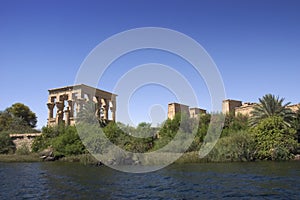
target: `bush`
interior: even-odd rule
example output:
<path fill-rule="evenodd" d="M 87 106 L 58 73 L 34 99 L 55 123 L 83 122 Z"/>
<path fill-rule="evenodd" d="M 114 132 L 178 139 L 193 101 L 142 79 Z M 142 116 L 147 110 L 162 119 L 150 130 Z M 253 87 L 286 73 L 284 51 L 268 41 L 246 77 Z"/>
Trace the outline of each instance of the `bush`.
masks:
<path fill-rule="evenodd" d="M 28 144 L 24 143 L 20 145 L 16 151 L 16 154 L 19 155 L 29 155 L 30 153 L 30 146 L 29 148 Z"/>
<path fill-rule="evenodd" d="M 253 135 L 249 132 L 245 131 L 238 131 L 240 132 L 231 133 L 230 136 L 224 137 L 219 139 L 217 143 L 213 149 L 208 155 L 208 159 L 212 161 L 218 162 L 231 161 L 251 161 L 255 159 L 254 154 L 255 156 L 255 148 L 254 139 Z"/>
<path fill-rule="evenodd" d="M 263 120 L 252 130 L 254 134 L 256 144 L 257 158 L 265 160 L 288 160 L 293 158 L 293 154 L 296 150 L 298 145 L 295 139 L 296 134 L 296 130 L 293 129 L 287 126 L 283 119 L 281 117 L 273 116 Z"/>
<path fill-rule="evenodd" d="M 49 147 L 51 145 L 54 150 L 54 155 L 58 157 L 61 157 L 71 155 L 76 155 L 81 154 L 85 152 L 85 148 L 80 139 L 77 133 L 76 127 L 74 126 L 69 126 L 59 125 L 61 126 L 49 127 L 43 127 L 42 131 L 42 135 L 36 138 L 33 143 L 32 147 L 32 151 L 37 152 L 41 151 Z"/>
<path fill-rule="evenodd" d="M 63 130 L 63 132 L 61 133 L 56 137 L 51 140 L 51 144 L 54 150 L 54 155 L 58 157 L 72 155 L 78 155 L 84 153 L 85 148 L 80 139 L 77 133 L 76 127 L 74 126 L 66 126 Z"/>

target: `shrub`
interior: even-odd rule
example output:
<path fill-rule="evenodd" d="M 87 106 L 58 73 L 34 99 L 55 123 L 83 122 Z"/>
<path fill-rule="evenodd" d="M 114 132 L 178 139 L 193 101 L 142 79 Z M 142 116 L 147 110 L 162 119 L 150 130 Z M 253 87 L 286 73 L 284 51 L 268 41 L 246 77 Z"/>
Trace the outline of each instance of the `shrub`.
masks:
<path fill-rule="evenodd" d="M 252 130 L 254 134 L 256 144 L 257 158 L 267 160 L 287 160 L 293 158 L 293 153 L 296 149 L 298 145 L 296 139 L 295 141 L 296 130 L 287 126 L 282 117 L 273 116 L 263 120 L 254 128 Z"/>
<path fill-rule="evenodd" d="M 29 155 L 30 153 L 30 146 L 29 148 L 28 144 L 24 143 L 20 145 L 16 151 L 16 154 L 19 155 Z"/>
<path fill-rule="evenodd" d="M 239 132 L 231 133 L 230 136 L 224 137 L 219 139 L 217 143 L 211 152 L 209 153 L 208 158 L 209 160 L 217 162 L 230 161 L 249 161 L 254 160 L 255 148 L 254 139 L 253 135 L 249 132 L 245 131 L 237 131 Z"/>

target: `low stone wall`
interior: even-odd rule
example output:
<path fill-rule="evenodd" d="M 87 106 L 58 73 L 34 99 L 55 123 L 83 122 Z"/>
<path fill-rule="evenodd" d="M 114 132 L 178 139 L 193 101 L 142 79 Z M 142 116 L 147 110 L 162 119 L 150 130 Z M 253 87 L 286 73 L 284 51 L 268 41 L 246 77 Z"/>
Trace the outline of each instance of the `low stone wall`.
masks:
<path fill-rule="evenodd" d="M 31 150 L 32 144 L 34 140 L 34 138 L 39 136 L 43 133 L 26 133 L 22 134 L 10 134 L 11 139 L 12 137 L 13 142 L 15 145 L 17 150 L 21 148 L 27 148 L 30 152 Z"/>

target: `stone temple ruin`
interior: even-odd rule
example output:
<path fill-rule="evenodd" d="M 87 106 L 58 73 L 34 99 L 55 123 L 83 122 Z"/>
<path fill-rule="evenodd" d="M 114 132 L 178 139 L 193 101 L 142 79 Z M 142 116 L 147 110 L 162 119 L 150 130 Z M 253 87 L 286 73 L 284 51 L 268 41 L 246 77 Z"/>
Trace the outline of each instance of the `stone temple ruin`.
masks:
<path fill-rule="evenodd" d="M 74 125 L 77 114 L 81 111 L 83 104 L 88 101 L 92 101 L 95 103 L 96 107 L 95 113 L 97 113 L 99 117 L 107 121 L 115 121 L 116 117 L 116 96 L 118 95 L 112 93 L 95 88 L 82 84 L 81 85 L 69 86 L 58 88 L 48 90 L 49 92 L 47 107 L 48 107 L 48 126 L 52 126 L 63 123 L 66 125 Z M 101 110 L 104 112 L 96 112 Z"/>
<path fill-rule="evenodd" d="M 240 114 L 244 115 L 251 116 L 251 112 L 253 111 L 254 107 L 255 106 L 259 104 L 257 103 L 252 103 L 248 102 L 242 103 L 244 102 L 237 100 L 227 99 L 222 101 L 222 113 L 224 114 L 233 113 L 236 115 Z M 300 104 L 295 104 L 291 105 L 288 105 L 287 108 L 289 108 L 294 112 L 296 112 L 300 106 Z"/>
<path fill-rule="evenodd" d="M 168 118 L 170 119 L 174 119 L 175 115 L 178 113 L 184 113 L 191 118 L 198 118 L 196 117 L 200 114 L 205 114 L 206 112 L 206 110 L 199 108 L 189 108 L 189 106 L 183 104 L 177 103 L 169 103 L 168 106 Z"/>

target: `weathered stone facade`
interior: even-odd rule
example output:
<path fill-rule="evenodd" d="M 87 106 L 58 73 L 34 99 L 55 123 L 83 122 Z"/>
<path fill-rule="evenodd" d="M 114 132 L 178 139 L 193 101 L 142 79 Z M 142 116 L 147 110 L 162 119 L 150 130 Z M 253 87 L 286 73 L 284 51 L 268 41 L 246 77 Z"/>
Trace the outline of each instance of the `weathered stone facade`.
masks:
<path fill-rule="evenodd" d="M 300 107 L 300 103 L 296 104 L 295 104 L 287 106 L 289 108 L 294 112 L 296 112 Z"/>
<path fill-rule="evenodd" d="M 180 113 L 190 114 L 189 113 L 189 107 L 186 105 L 181 104 L 177 103 L 169 103 L 168 106 L 168 118 L 170 119 L 174 119 L 175 115 L 175 114 Z"/>
<path fill-rule="evenodd" d="M 47 107 L 48 107 L 48 126 L 51 126 L 63 123 L 67 125 L 74 125 L 76 116 L 81 111 L 83 104 L 88 101 L 92 101 L 95 102 L 96 108 L 96 112 L 100 115 L 100 112 L 97 112 L 99 109 L 103 110 L 103 113 L 101 117 L 105 120 L 110 121 L 115 121 L 116 115 L 116 96 L 118 95 L 112 93 L 95 88 L 82 84 L 81 85 L 69 86 L 58 88 L 48 90 L 49 92 Z M 109 110 L 111 114 L 109 119 Z"/>
<path fill-rule="evenodd" d="M 189 106 L 177 103 L 169 103 L 168 106 L 168 118 L 170 119 L 174 119 L 174 118 L 177 113 L 184 113 L 190 117 L 193 118 L 198 118 L 196 117 L 200 114 L 206 113 L 206 110 L 198 108 L 189 108 Z"/>
<path fill-rule="evenodd" d="M 199 108 L 191 108 L 190 107 L 189 112 L 191 118 L 196 118 L 201 114 L 205 114 L 206 112 L 206 110 Z"/>
<path fill-rule="evenodd" d="M 242 106 L 238 107 L 235 108 L 235 115 L 239 114 L 251 116 L 251 112 L 253 109 L 255 105 L 258 105 L 255 103 L 243 103 Z"/>
<path fill-rule="evenodd" d="M 257 104 L 258 103 L 252 103 L 246 102 L 248 103 L 242 103 L 242 101 L 234 100 L 230 100 L 224 100 L 223 102 L 222 109 L 222 113 L 225 114 L 232 112 L 233 113 L 236 115 L 239 114 L 251 116 L 251 112 L 253 109 Z M 287 106 L 289 108 L 294 112 L 296 112 L 300 106 L 300 104 L 295 104 Z"/>
<path fill-rule="evenodd" d="M 17 150 L 21 148 L 27 148 L 30 152 L 31 150 L 32 144 L 35 138 L 41 135 L 43 133 L 26 133 L 22 134 L 10 134 L 10 137 L 15 145 L 16 149 Z"/>
<path fill-rule="evenodd" d="M 242 106 L 242 101 L 227 99 L 228 100 L 223 100 L 222 105 L 222 113 L 225 114 L 229 113 L 233 113 L 235 112 L 235 108 Z"/>

